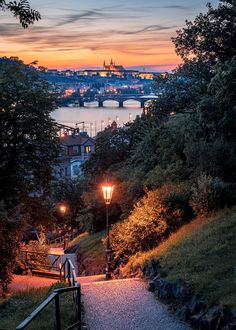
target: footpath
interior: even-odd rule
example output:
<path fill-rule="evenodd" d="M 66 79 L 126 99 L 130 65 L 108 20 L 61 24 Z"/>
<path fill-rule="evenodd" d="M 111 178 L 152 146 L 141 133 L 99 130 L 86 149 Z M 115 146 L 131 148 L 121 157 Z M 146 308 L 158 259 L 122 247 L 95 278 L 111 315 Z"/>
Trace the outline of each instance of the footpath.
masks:
<path fill-rule="evenodd" d="M 82 299 L 85 311 L 85 322 L 89 330 L 186 330 L 191 328 L 178 320 L 168 312 L 167 308 L 156 299 L 153 294 L 147 290 L 145 281 L 138 279 L 128 279 L 104 281 L 104 276 L 94 276 L 90 277 L 77 278 L 81 285 L 82 295 Z"/>

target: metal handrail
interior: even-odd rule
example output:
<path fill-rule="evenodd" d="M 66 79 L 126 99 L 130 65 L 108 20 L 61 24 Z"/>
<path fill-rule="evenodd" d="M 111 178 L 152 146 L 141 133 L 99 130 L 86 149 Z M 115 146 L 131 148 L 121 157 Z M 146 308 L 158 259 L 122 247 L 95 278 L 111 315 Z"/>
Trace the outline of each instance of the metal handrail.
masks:
<path fill-rule="evenodd" d="M 62 236 L 58 236 L 57 238 L 50 240 L 52 239 L 47 239 L 47 243 L 48 245 L 52 245 L 57 243 L 61 243 L 65 241 L 63 240 L 71 240 L 75 238 L 77 235 L 78 237 L 78 232 L 74 232 L 76 233 L 70 233 L 72 234 L 66 233 L 66 234 Z"/>
<path fill-rule="evenodd" d="M 42 267 L 42 265 L 44 269 L 60 271 L 61 267 L 61 255 L 51 253 L 43 252 L 31 251 L 25 250 L 21 250 L 20 253 L 25 255 L 25 260 L 27 263 L 28 259 L 28 255 L 34 255 L 49 256 L 53 256 L 57 258 L 50 264 L 48 266 L 47 264 L 43 265 L 42 264 L 34 263 L 33 264 L 35 267 L 40 266 Z M 59 267 L 58 265 L 54 266 L 58 261 L 59 259 L 60 261 Z"/>
<path fill-rule="evenodd" d="M 55 299 L 55 306 L 56 326 L 56 330 L 61 330 L 60 304 L 59 298 L 61 293 L 69 292 L 73 292 L 73 300 L 75 304 L 76 314 L 76 322 L 63 330 L 68 330 L 77 327 L 78 330 L 82 329 L 81 328 L 81 289 L 76 279 L 76 274 L 74 266 L 70 259 L 67 258 L 63 265 L 64 270 L 67 264 L 67 275 L 65 276 L 65 269 L 64 272 L 65 280 L 67 277 L 68 281 L 69 287 L 57 289 L 54 290 L 51 295 L 42 302 L 29 316 L 16 327 L 16 330 L 22 330 L 26 328 L 40 312 L 41 312 Z"/>

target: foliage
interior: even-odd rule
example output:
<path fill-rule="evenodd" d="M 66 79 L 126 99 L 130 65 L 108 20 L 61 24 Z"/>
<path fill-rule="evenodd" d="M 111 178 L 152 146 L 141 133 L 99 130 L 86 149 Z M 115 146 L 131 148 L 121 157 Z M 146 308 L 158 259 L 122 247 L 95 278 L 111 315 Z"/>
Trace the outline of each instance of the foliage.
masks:
<path fill-rule="evenodd" d="M 155 87 L 160 93 L 158 101 L 154 103 L 150 108 L 151 113 L 159 118 L 165 118 L 169 115 L 175 113 L 186 113 L 196 111 L 196 106 L 200 99 L 206 92 L 208 84 L 213 75 L 210 69 L 209 65 L 200 60 L 186 60 L 185 63 L 179 65 L 171 75 L 158 76 L 155 80 Z"/>
<path fill-rule="evenodd" d="M 32 25 L 35 21 L 39 21 L 41 18 L 41 16 L 39 12 L 35 10 L 31 9 L 29 2 L 26 0 L 19 0 L 19 2 L 15 1 L 10 1 L 0 0 L 0 9 L 4 10 L 8 10 L 12 13 L 14 17 L 18 18 L 23 28 L 27 28 L 31 23 Z"/>
<path fill-rule="evenodd" d="M 115 163 L 119 163 L 123 161 L 127 156 L 129 148 L 129 138 L 126 130 L 122 129 L 113 129 L 112 127 L 108 127 L 103 131 L 98 133 L 96 140 L 95 153 L 92 154 L 89 160 L 85 162 L 83 168 L 86 174 L 96 178 L 98 177 L 102 177 L 107 169 Z"/>
<path fill-rule="evenodd" d="M 59 151 L 59 141 L 55 124 L 49 113 L 53 110 L 53 95 L 49 93 L 49 84 L 41 78 L 39 73 L 33 68 L 23 64 L 21 61 L 4 58 L 0 60 L 0 123 L 1 127 L 0 136 L 0 156 L 1 160 L 0 173 L 0 200 L 4 200 L 8 206 L 14 206 L 30 194 L 45 196 L 48 192 L 49 187 L 49 183 L 52 177 L 52 168 Z"/>
<path fill-rule="evenodd" d="M 227 142 L 228 141 L 236 140 L 236 110 L 236 95 L 235 91 L 236 85 L 236 55 L 232 58 L 219 66 L 214 77 L 208 87 L 208 94 L 201 101 L 198 108 L 199 117 L 199 123 L 205 131 L 205 136 L 207 132 L 207 134 L 211 134 L 216 137 L 219 136 L 223 136 Z"/>
<path fill-rule="evenodd" d="M 5 211 L 2 204 L 1 206 L 0 213 L 0 242 L 1 240 L 0 249 L 0 297 L 6 295 L 8 286 L 12 279 L 12 274 L 14 270 L 16 262 L 16 258 L 18 253 L 19 247 L 22 231 L 22 227 L 20 221 L 20 216 L 16 209 L 11 215 Z"/>
<path fill-rule="evenodd" d="M 185 193 L 183 187 L 171 185 L 165 185 L 160 188 L 152 191 L 148 191 L 146 195 L 135 205 L 134 209 L 127 218 L 122 222 L 112 226 L 111 236 L 112 248 L 116 262 L 126 262 L 129 256 L 141 251 L 147 251 L 160 243 L 171 232 L 177 228 L 190 217 L 191 211 L 188 202 L 188 197 Z"/>
<path fill-rule="evenodd" d="M 236 257 L 236 210 L 235 207 L 231 209 L 222 211 L 209 218 L 204 217 L 200 217 L 185 225 L 176 232 L 171 235 L 167 240 L 154 249 L 144 253 L 140 253 L 130 258 L 129 262 L 122 271 L 123 276 L 130 276 L 132 271 L 136 271 L 140 267 L 142 268 L 154 259 L 160 261 L 160 268 L 161 276 L 171 280 L 179 279 L 191 285 L 197 294 L 203 295 L 211 303 L 216 304 L 227 305 L 235 309 L 236 307 L 236 287 L 234 267 L 234 261 Z"/>
<path fill-rule="evenodd" d="M 234 56 L 232 59 L 219 66 L 217 71 L 208 88 L 208 94 L 204 96 L 198 106 L 197 113 L 193 116 L 192 120 L 189 124 L 188 142 L 185 146 L 185 154 L 187 159 L 187 163 L 194 169 L 195 176 L 199 176 L 202 171 L 212 176 L 218 176 L 228 182 L 235 182 L 236 178 L 235 158 L 236 150 L 236 126 L 235 107 L 236 101 L 235 97 L 236 75 L 236 59 Z"/>
<path fill-rule="evenodd" d="M 236 33 L 235 25 L 236 21 L 236 10 L 235 1 L 227 0 L 221 0 L 219 6 L 215 10 L 209 3 L 207 6 L 209 11 L 205 14 L 200 14 L 195 18 L 194 22 L 186 21 L 186 27 L 178 31 L 177 32 L 177 37 L 172 38 L 175 45 L 176 53 L 184 60 L 191 59 L 200 60 L 208 64 L 212 67 L 219 62 L 223 62 L 236 55 L 235 45 Z"/>
<path fill-rule="evenodd" d="M 190 203 L 192 207 L 197 214 L 207 214 L 210 212 L 215 211 L 220 208 L 224 207 L 228 199 L 229 201 L 228 195 L 229 189 L 228 185 L 223 182 L 220 178 L 216 177 L 214 178 L 206 174 L 202 174 L 198 179 L 196 185 L 192 187 L 192 195 Z"/>
<path fill-rule="evenodd" d="M 57 207 L 57 211 L 54 214 L 59 224 L 61 222 L 70 224 L 75 225 L 75 222 L 78 212 L 82 209 L 83 205 L 82 195 L 86 188 L 86 181 L 82 178 L 74 179 L 70 179 L 66 178 L 64 179 L 60 179 L 53 181 L 52 186 L 51 202 L 52 202 L 54 207 L 60 205 L 61 203 L 66 205 L 67 209 L 66 215 L 62 217 L 59 213 Z"/>
<path fill-rule="evenodd" d="M 32 269 L 39 269 L 44 266 L 48 266 L 49 264 L 48 255 L 47 257 L 48 250 L 48 246 L 42 244 L 38 241 L 30 241 L 25 247 L 24 245 L 24 250 L 26 250 L 33 253 L 28 253 L 26 261 L 26 256 L 24 252 L 20 252 L 17 257 L 15 269 L 16 273 L 21 274 L 26 274 Z"/>
<path fill-rule="evenodd" d="M 106 224 L 105 206 L 103 198 L 101 193 L 101 189 L 83 193 L 83 199 L 84 209 L 80 210 L 78 214 L 77 222 L 80 228 L 87 231 L 91 233 L 97 232 L 105 228 Z M 117 203 L 113 203 L 109 209 L 109 215 L 110 223 L 114 223 L 118 220 L 121 213 L 120 208 Z"/>
<path fill-rule="evenodd" d="M 18 207 L 20 212 L 29 226 L 38 227 L 50 228 L 55 222 L 55 218 L 50 208 L 47 204 L 47 202 L 40 197 L 34 196 L 36 197 L 27 197 L 25 198 L 23 203 L 21 203 Z"/>

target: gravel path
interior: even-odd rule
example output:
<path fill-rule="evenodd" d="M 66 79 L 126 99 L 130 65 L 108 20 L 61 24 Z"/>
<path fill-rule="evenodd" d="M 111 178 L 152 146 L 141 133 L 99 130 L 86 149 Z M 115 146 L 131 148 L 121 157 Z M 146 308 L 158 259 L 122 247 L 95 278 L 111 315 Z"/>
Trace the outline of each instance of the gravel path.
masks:
<path fill-rule="evenodd" d="M 86 321 L 89 330 L 185 330 L 190 329 L 187 325 L 182 323 L 174 318 L 161 303 L 156 300 L 153 294 L 146 289 L 146 284 L 143 280 L 135 279 L 124 279 L 126 280 L 101 281 L 103 282 L 85 283 L 81 282 Z"/>

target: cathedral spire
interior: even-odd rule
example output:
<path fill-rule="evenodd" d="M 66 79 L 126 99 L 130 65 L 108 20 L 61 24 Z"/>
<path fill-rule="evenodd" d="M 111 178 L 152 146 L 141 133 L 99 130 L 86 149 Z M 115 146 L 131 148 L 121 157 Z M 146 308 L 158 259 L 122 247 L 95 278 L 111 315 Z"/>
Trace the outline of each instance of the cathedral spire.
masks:
<path fill-rule="evenodd" d="M 103 66 L 104 71 L 105 70 L 106 64 L 104 59 Z"/>

